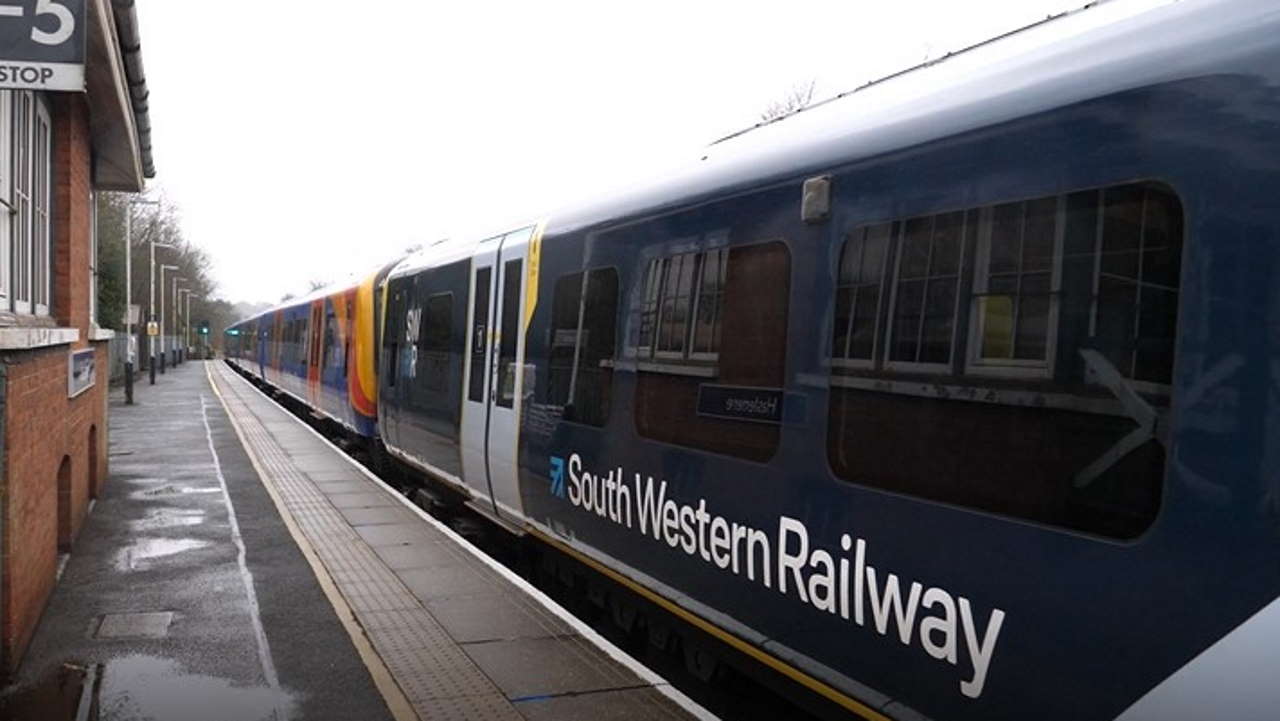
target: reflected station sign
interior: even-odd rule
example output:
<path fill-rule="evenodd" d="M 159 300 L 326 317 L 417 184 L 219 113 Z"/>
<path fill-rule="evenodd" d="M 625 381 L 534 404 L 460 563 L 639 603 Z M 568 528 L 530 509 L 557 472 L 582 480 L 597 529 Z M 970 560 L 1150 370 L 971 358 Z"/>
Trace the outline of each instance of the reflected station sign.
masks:
<path fill-rule="evenodd" d="M 12 89 L 79 92 L 85 89 L 85 64 L 87 27 L 86 0 L 0 0 L 0 89 Z"/>

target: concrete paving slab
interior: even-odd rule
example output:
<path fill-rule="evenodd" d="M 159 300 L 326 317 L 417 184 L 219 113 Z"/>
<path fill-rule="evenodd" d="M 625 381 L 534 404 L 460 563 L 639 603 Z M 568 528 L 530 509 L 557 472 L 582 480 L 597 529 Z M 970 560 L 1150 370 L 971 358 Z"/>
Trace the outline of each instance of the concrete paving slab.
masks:
<path fill-rule="evenodd" d="M 360 508 L 348 508 L 340 509 L 341 514 L 354 528 L 369 525 L 404 524 L 416 519 L 405 509 L 392 506 L 386 507 Z"/>
<path fill-rule="evenodd" d="M 430 537 L 419 521 L 412 522 L 354 527 L 356 531 L 366 543 L 373 547 L 401 545 L 429 539 Z"/>
<path fill-rule="evenodd" d="M 332 494 L 327 496 L 331 503 L 338 508 L 362 508 L 380 506 L 390 506 L 397 503 L 383 492 L 360 492 L 356 493 Z"/>
<path fill-rule="evenodd" d="M 400 579 L 417 597 L 425 602 L 435 599 L 457 596 L 467 596 L 484 593 L 492 593 L 495 589 L 494 583 L 466 565 L 445 565 L 423 569 L 412 569 L 396 572 Z"/>
<path fill-rule="evenodd" d="M 425 540 L 400 545 L 376 547 L 374 552 L 393 570 L 421 569 L 458 564 L 462 560 L 458 552 L 445 544 Z"/>
<path fill-rule="evenodd" d="M 529 638 L 539 638 L 571 634 L 572 630 L 563 622 L 548 614 L 533 614 L 510 599 L 507 593 L 497 591 L 491 594 L 441 598 L 428 602 L 428 608 L 433 615 L 455 640 L 461 643 Z"/>
<path fill-rule="evenodd" d="M 319 490 L 327 495 L 332 494 L 371 492 L 377 490 L 381 490 L 375 488 L 365 480 L 348 480 L 346 479 L 334 481 L 317 481 L 313 478 L 316 486 Z"/>
<path fill-rule="evenodd" d="M 138 613 L 130 613 L 108 614 L 104 616 L 94 637 L 101 639 L 140 638 L 162 638 L 168 635 L 169 627 L 173 619 L 173 612 L 142 612 Z"/>
<path fill-rule="evenodd" d="M 645 686 L 645 682 L 637 676 L 616 666 L 609 658 L 580 638 L 575 642 L 563 637 L 465 644 L 464 650 L 511 700 Z"/>

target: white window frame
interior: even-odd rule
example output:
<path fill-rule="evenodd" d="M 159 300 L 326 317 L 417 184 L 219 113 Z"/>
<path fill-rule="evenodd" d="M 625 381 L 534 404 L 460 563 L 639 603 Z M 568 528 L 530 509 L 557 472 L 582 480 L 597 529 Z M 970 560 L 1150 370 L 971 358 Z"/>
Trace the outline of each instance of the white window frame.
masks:
<path fill-rule="evenodd" d="M 52 125 L 50 113 L 41 95 L 28 91 L 5 92 L 7 102 L 0 108 L 4 118 L 0 144 L 5 146 L 3 160 L 6 168 L 12 169 L 3 189 L 7 213 L 5 236 L 1 242 L 5 264 L 5 306 L 20 314 L 48 315 L 51 302 L 52 208 Z"/>
<path fill-rule="evenodd" d="M 970 294 L 970 315 L 967 358 L 965 372 L 973 375 L 1024 378 L 1052 378 L 1054 373 L 1058 339 L 1066 208 L 1066 195 L 1058 195 L 1056 199 L 1053 249 L 1045 350 L 1044 360 L 984 358 L 981 354 L 985 318 L 981 311 L 981 299 L 988 293 L 990 249 L 995 206 L 1010 204 L 1002 203 L 982 208 L 980 212 L 977 247 L 975 254 L 973 289 Z M 1025 205 L 1022 217 L 1024 232 L 1026 220 Z M 1015 202 L 1024 203 L 1042 198 L 1031 198 Z"/>
<path fill-rule="evenodd" d="M 837 303 L 841 289 L 840 281 L 841 263 L 850 243 L 854 240 L 855 234 L 861 234 L 860 239 L 865 246 L 865 240 L 870 229 L 889 224 L 890 228 L 878 274 L 878 293 L 872 339 L 872 350 L 869 358 L 850 358 L 846 356 L 837 356 L 833 345 L 829 360 L 832 368 L 867 370 L 875 368 L 882 351 L 881 333 L 885 330 L 882 311 L 891 304 L 886 297 L 887 273 L 894 250 L 895 231 L 898 224 L 895 220 L 882 222 L 864 223 L 853 228 L 846 233 L 836 260 L 837 266 L 835 271 L 836 299 Z M 846 331 L 846 344 L 850 343 L 853 316 L 851 312 L 849 320 L 850 325 Z M 854 283 L 852 287 L 867 287 L 866 285 Z M 831 342 L 834 344 L 834 331 Z"/>
<path fill-rule="evenodd" d="M 98 274 L 99 260 L 98 195 L 96 190 L 91 188 L 89 192 L 90 216 L 90 247 L 89 270 L 90 291 L 89 304 L 89 319 L 91 328 L 98 328 L 98 295 L 99 281 Z"/>
<path fill-rule="evenodd" d="M 11 307 L 12 244 L 11 242 L 17 208 L 12 204 L 13 182 L 13 103 L 14 91 L 0 91 L 0 311 L 8 311 Z"/>
<path fill-rule="evenodd" d="M 52 303 L 51 269 L 52 263 L 52 138 L 53 128 L 49 110 L 39 95 L 33 95 L 32 154 L 32 214 L 31 218 L 32 256 L 32 301 L 36 316 L 48 316 Z"/>
<path fill-rule="evenodd" d="M 883 347 L 880 352 L 885 370 L 900 372 L 930 374 L 951 374 L 954 367 L 958 340 L 960 336 L 959 315 L 961 288 L 967 256 L 967 238 L 971 213 L 967 208 L 913 216 L 896 221 L 897 226 L 890 247 L 894 256 L 891 288 Z M 924 217 L 930 218 L 935 224 L 938 217 L 956 212 L 962 213 L 959 256 L 956 276 L 956 291 L 952 309 L 953 326 L 948 361 L 944 363 L 909 361 L 894 361 L 891 356 L 894 345 L 893 338 L 902 260 L 904 255 L 902 247 L 908 222 Z M 927 285 L 934 278 L 926 276 L 925 302 L 927 303 Z M 924 310 L 922 306 L 922 327 Z"/>

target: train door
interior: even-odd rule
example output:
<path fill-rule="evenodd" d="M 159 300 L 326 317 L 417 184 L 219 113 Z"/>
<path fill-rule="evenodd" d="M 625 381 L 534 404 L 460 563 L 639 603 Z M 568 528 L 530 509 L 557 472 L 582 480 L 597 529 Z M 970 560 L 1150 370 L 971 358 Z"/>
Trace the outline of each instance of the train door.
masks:
<path fill-rule="evenodd" d="M 325 300 L 321 300 L 311 303 L 308 327 L 309 335 L 307 343 L 306 372 L 306 387 L 307 397 L 312 407 L 318 409 L 323 407 L 321 401 L 321 366 L 324 312 Z"/>
<path fill-rule="evenodd" d="M 526 284 L 532 277 L 527 273 L 531 241 L 536 244 L 533 227 L 485 240 L 479 245 L 472 264 L 472 289 L 467 354 L 467 380 L 464 386 L 461 442 L 465 482 L 478 494 L 489 500 L 496 514 L 513 519 L 523 516 L 518 484 L 517 465 L 519 417 L 524 378 L 525 316 L 527 302 Z"/>

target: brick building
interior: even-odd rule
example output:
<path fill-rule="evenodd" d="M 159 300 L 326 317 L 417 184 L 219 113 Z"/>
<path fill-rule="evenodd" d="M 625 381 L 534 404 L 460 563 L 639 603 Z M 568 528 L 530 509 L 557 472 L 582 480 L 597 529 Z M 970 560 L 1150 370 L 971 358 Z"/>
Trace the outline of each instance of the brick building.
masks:
<path fill-rule="evenodd" d="M 61 556 L 74 548 L 75 537 L 107 474 L 107 342 L 113 334 L 99 328 L 96 313 L 96 271 L 95 192 L 99 190 L 139 191 L 152 174 L 145 87 L 132 0 L 86 0 L 85 92 L 0 91 L 0 209 L 0 266 L 0 676 L 17 669 L 56 581 Z"/>

